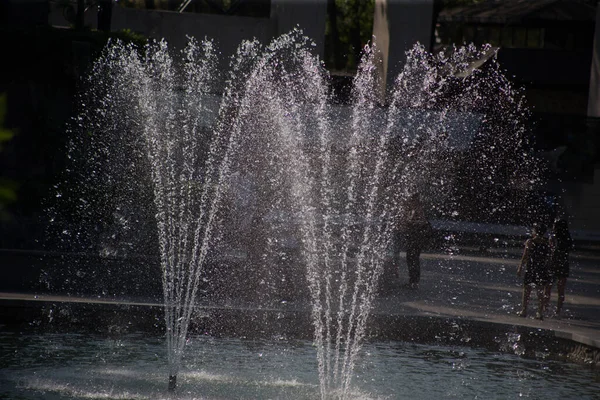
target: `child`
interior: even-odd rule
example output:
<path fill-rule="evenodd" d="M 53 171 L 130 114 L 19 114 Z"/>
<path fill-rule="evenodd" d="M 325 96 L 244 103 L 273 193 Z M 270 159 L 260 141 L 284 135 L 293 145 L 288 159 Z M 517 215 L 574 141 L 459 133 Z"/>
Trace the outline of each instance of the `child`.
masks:
<path fill-rule="evenodd" d="M 522 259 L 517 271 L 517 275 L 520 276 L 524 273 L 524 281 L 522 303 L 522 310 L 517 314 L 522 317 L 527 317 L 527 308 L 533 285 L 537 288 L 538 307 L 538 311 L 536 315 L 536 319 L 543 319 L 543 314 L 546 303 L 545 296 L 545 290 L 549 280 L 548 262 L 550 249 L 548 240 L 544 236 L 546 232 L 546 226 L 539 224 L 535 224 L 533 228 L 533 237 L 529 239 L 525 242 L 525 247 Z"/>

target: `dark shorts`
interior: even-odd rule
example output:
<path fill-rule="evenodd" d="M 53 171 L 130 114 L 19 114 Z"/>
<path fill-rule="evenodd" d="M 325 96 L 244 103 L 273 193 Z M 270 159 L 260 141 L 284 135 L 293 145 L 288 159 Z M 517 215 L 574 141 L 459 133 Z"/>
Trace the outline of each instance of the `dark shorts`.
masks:
<path fill-rule="evenodd" d="M 545 268 L 543 269 L 530 268 L 526 270 L 524 278 L 524 285 L 529 285 L 534 284 L 537 286 L 541 285 L 545 285 L 551 282 L 551 277 L 549 273 Z"/>
<path fill-rule="evenodd" d="M 556 280 L 569 277 L 570 270 L 569 266 L 568 257 L 567 255 L 561 255 L 552 257 L 552 280 Z"/>

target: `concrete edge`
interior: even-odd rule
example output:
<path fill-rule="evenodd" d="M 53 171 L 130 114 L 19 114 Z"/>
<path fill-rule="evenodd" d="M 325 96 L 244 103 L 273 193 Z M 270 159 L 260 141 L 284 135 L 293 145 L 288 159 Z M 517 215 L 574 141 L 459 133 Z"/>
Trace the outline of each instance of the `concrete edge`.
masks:
<path fill-rule="evenodd" d="M 495 321 L 461 317 L 430 315 L 398 315 L 372 314 L 365 341 L 393 340 L 416 343 L 480 347 L 491 351 L 521 355 L 536 358 L 541 354 L 547 358 L 562 360 L 600 367 L 600 344 L 597 340 L 581 335 L 563 331 Z M 125 334 L 129 332 L 141 331 L 160 335 L 164 334 L 164 318 L 162 305 L 147 303 L 94 302 L 59 300 L 0 299 L 0 324 L 16 326 L 20 329 L 43 332 L 60 332 L 76 330 L 111 335 Z M 197 334 L 207 334 L 219 337 L 234 337 L 255 338 L 270 337 L 312 340 L 314 328 L 308 311 L 304 309 L 258 309 L 246 307 L 198 307 L 193 316 L 190 332 Z"/>

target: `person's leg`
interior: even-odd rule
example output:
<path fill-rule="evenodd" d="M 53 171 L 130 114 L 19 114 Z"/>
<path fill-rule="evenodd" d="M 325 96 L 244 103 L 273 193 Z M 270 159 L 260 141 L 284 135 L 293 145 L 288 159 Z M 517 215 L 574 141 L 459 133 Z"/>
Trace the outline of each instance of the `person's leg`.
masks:
<path fill-rule="evenodd" d="M 401 261 L 401 241 L 397 231 L 398 230 L 392 231 L 392 239 L 388 249 L 389 253 L 385 260 L 383 273 L 381 274 L 379 287 L 384 292 L 386 292 L 393 289 L 399 277 L 400 266 L 404 264 Z"/>
<path fill-rule="evenodd" d="M 551 298 L 551 293 L 553 285 L 553 280 L 550 280 L 546 286 L 545 288 L 544 299 L 545 303 L 544 304 L 544 312 L 546 311 L 550 302 Z"/>
<path fill-rule="evenodd" d="M 517 314 L 522 317 L 526 317 L 527 313 L 527 309 L 531 291 L 531 286 L 527 284 L 525 284 L 523 288 L 522 303 L 522 310 Z"/>
<path fill-rule="evenodd" d="M 406 250 L 406 258 L 408 270 L 409 278 L 409 284 L 418 284 L 420 277 L 420 261 L 419 263 L 420 251 L 418 247 L 419 246 L 409 245 Z"/>
<path fill-rule="evenodd" d="M 559 314 L 561 313 L 563 305 L 565 298 L 565 290 L 567 277 L 562 277 L 558 279 L 557 286 L 558 297 L 557 304 L 556 313 Z"/>
<path fill-rule="evenodd" d="M 393 238 L 392 249 L 393 254 L 392 255 L 392 263 L 393 277 L 396 279 L 400 277 L 399 271 L 400 273 L 401 257 L 400 257 L 402 238 L 402 234 L 399 230 L 395 230 Z"/>
<path fill-rule="evenodd" d="M 414 255 L 415 259 L 414 276 L 414 283 L 419 283 L 420 281 L 421 270 L 420 265 L 420 255 L 422 251 L 422 249 L 419 244 L 419 246 L 415 249 L 415 253 Z"/>
<path fill-rule="evenodd" d="M 544 317 L 543 312 L 544 314 L 545 304 L 546 302 L 545 297 L 546 289 L 547 285 L 539 284 L 540 285 L 536 285 L 536 289 L 538 302 L 538 309 L 536 315 L 536 319 L 544 320 L 543 319 Z"/>

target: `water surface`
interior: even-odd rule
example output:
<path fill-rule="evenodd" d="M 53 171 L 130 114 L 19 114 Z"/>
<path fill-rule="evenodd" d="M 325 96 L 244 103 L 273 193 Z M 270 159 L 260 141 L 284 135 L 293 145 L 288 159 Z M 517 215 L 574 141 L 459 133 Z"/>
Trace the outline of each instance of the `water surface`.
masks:
<path fill-rule="evenodd" d="M 597 399 L 600 388 L 598 372 L 586 366 L 541 359 L 526 359 L 513 354 L 503 354 L 475 348 L 426 345 L 391 341 L 366 344 L 354 371 L 352 397 L 358 399 L 469 399 L 560 398 Z M 4 327 L 0 333 L 0 399 L 166 399 L 168 367 L 163 337 L 155 337 L 142 333 L 115 334 L 111 336 L 81 333 L 40 333 L 15 331 Z M 221 338 L 194 336 L 188 340 L 178 383 L 177 399 L 315 399 L 320 397 L 318 373 L 315 358 L 316 350 L 311 342 L 277 337 L 261 340 Z"/>

